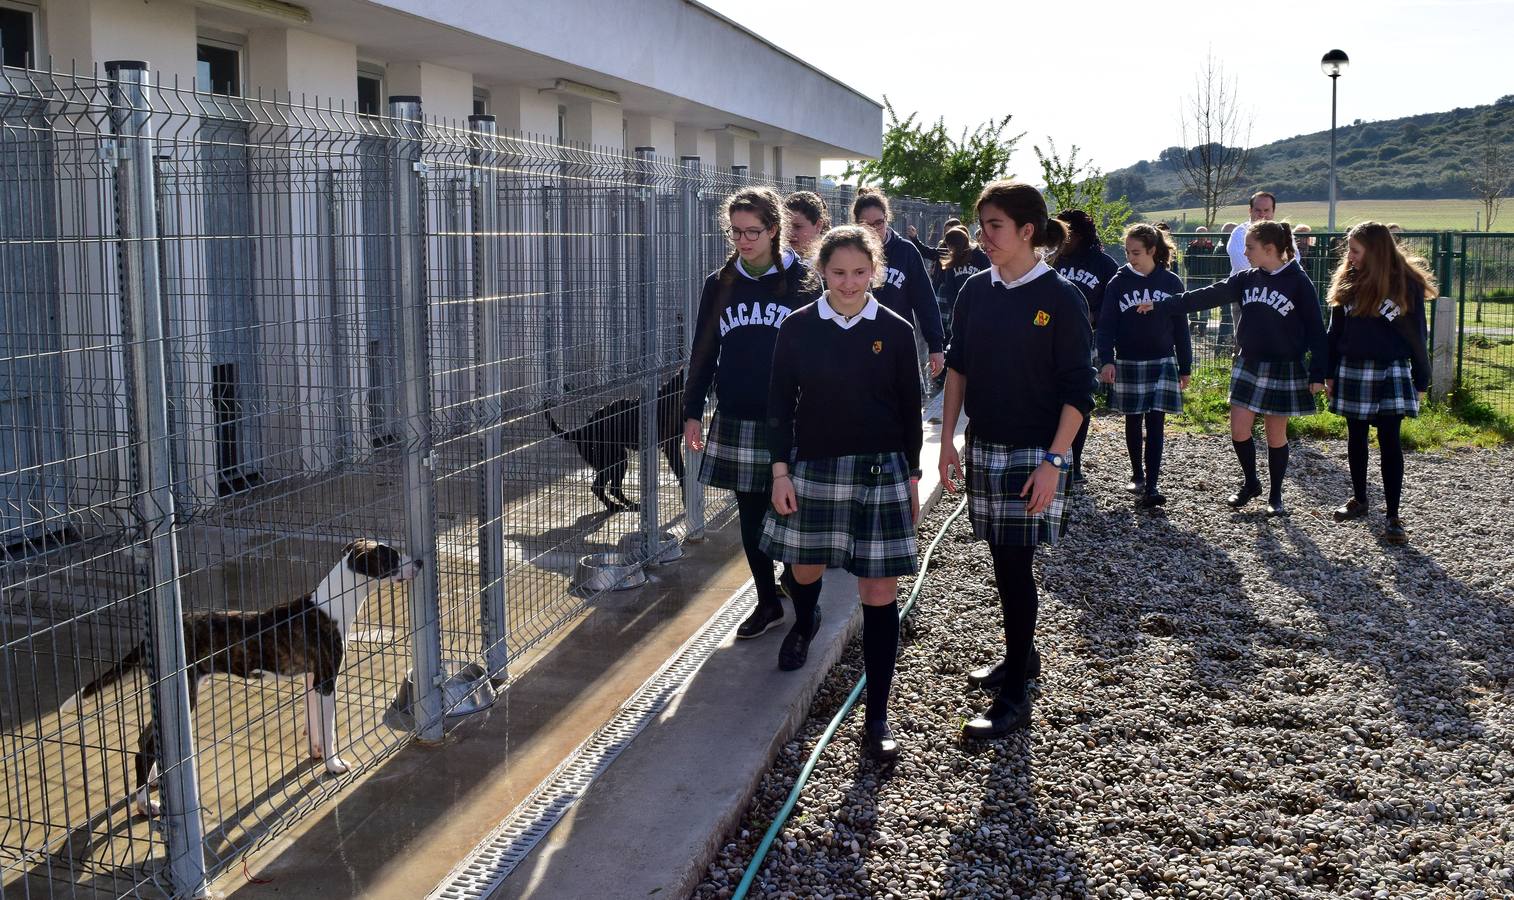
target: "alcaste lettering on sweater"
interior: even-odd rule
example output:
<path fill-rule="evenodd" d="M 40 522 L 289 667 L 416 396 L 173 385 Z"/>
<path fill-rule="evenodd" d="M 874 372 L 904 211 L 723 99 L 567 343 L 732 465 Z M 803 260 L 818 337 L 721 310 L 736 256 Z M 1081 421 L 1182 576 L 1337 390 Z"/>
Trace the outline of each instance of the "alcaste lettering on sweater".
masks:
<path fill-rule="evenodd" d="M 878 302 L 915 326 L 931 353 L 943 352 L 944 335 L 940 314 L 930 276 L 919 251 L 910 241 L 889 229 L 884 243 L 885 267 L 884 284 L 872 291 Z"/>
<path fill-rule="evenodd" d="M 802 261 L 788 252 L 779 264 L 757 279 L 738 270 L 718 270 L 706 278 L 697 315 L 684 398 L 684 415 L 692 420 L 702 418 L 708 393 L 713 383 L 720 412 L 731 417 L 760 421 L 766 419 L 766 400 L 774 347 L 780 325 L 796 310 L 819 297 L 819 280 Z"/>
<path fill-rule="evenodd" d="M 1271 307 L 1281 315 L 1287 316 L 1294 307 L 1294 303 L 1286 296 L 1273 289 L 1262 286 L 1246 288 L 1242 294 L 1241 301 L 1242 305 L 1257 303 L 1264 303 Z"/>
<path fill-rule="evenodd" d="M 1097 324 L 1104 302 L 1106 288 L 1118 269 L 1118 264 L 1098 247 L 1088 246 L 1074 252 L 1059 255 L 1056 262 L 1056 272 L 1078 289 L 1088 307 L 1091 324 Z"/>

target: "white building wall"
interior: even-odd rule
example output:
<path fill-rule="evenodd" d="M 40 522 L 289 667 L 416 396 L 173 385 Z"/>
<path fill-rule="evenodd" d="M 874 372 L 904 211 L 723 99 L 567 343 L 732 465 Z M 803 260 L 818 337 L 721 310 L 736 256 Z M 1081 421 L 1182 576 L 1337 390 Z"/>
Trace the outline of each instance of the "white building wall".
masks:
<path fill-rule="evenodd" d="M 389 95 L 412 95 L 421 97 L 423 112 L 427 118 L 438 118 L 451 121 L 461 128 L 466 128 L 466 119 L 472 113 L 474 78 L 471 73 L 423 62 L 391 62 L 386 69 L 386 90 Z"/>

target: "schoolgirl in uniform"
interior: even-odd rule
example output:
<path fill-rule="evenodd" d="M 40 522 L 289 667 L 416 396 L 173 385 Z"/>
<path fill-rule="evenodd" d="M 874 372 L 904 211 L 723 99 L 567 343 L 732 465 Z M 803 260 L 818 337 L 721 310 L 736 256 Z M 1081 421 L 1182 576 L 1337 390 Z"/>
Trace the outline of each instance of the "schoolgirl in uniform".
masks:
<path fill-rule="evenodd" d="M 993 738 L 1030 724 L 1030 706 L 1026 685 L 1040 670 L 1033 644 L 1038 599 L 1032 566 L 1037 545 L 1056 542 L 1065 529 L 1072 441 L 1093 403 L 1092 336 L 1083 296 L 1037 256 L 1037 249 L 1060 247 L 1065 237 L 1064 223 L 1048 218 L 1045 200 L 1033 186 L 1011 181 L 997 181 L 985 186 L 977 202 L 981 244 L 992 261 L 990 269 L 970 276 L 957 297 L 943 406 L 943 433 L 952 434 L 964 409 L 971 423 L 966 474 L 974 536 L 989 543 L 1003 615 L 1006 654 L 998 664 L 971 672 L 968 683 L 998 692 L 991 707 L 963 727 L 967 737 Z M 950 475 L 961 463 L 950 442 L 943 442 L 940 460 L 942 483 L 955 492 Z"/>
<path fill-rule="evenodd" d="M 1287 515 L 1281 493 L 1289 455 L 1286 429 L 1288 417 L 1310 415 L 1315 411 L 1312 395 L 1323 391 L 1327 359 L 1325 334 L 1316 288 L 1294 259 L 1292 228 L 1285 222 L 1259 221 L 1250 226 L 1245 237 L 1245 257 L 1254 266 L 1207 287 L 1185 293 L 1177 300 L 1184 312 L 1241 304 L 1236 326 L 1237 351 L 1230 388 L 1232 442 L 1244 476 L 1243 484 L 1227 501 L 1234 509 L 1243 507 L 1262 492 L 1256 472 L 1256 453 L 1252 432 L 1257 415 L 1265 416 L 1270 482 L 1267 511 L 1268 516 Z"/>
<path fill-rule="evenodd" d="M 1385 541 L 1403 544 L 1408 536 L 1399 514 L 1404 468 L 1400 429 L 1403 416 L 1417 417 L 1421 396 L 1429 387 L 1425 300 L 1436 288 L 1422 261 L 1407 257 L 1388 226 L 1370 221 L 1353 227 L 1347 235 L 1347 253 L 1338 266 L 1329 291 L 1331 318 L 1327 336 L 1329 363 L 1326 384 L 1331 410 L 1347 418 L 1349 466 L 1354 497 L 1334 512 L 1335 521 L 1349 521 L 1367 515 L 1367 475 L 1369 428 L 1377 426 L 1386 510 Z"/>
<path fill-rule="evenodd" d="M 981 270 L 976 263 L 975 254 L 976 246 L 971 241 L 968 231 L 960 225 L 948 229 L 943 237 L 942 273 L 937 283 L 937 301 L 943 328 L 943 342 L 948 345 L 951 339 L 950 324 L 957 295 L 969 277 Z"/>
<path fill-rule="evenodd" d="M 1139 496 L 1139 506 L 1150 508 L 1166 504 L 1158 486 L 1164 444 L 1165 414 L 1182 412 L 1182 392 L 1189 384 L 1193 352 L 1186 318 L 1172 301 L 1183 293 L 1183 280 L 1171 270 L 1175 249 L 1169 235 L 1146 223 L 1127 227 L 1124 236 L 1127 265 L 1120 267 L 1105 286 L 1103 308 L 1098 319 L 1097 340 L 1101 381 L 1113 386 L 1113 408 L 1125 416 L 1125 437 L 1133 476 L 1127 489 Z M 1155 311 L 1144 315 L 1137 311 L 1148 302 Z"/>
<path fill-rule="evenodd" d="M 828 208 L 823 198 L 811 191 L 797 191 L 787 195 L 784 201 L 788 222 L 787 234 L 789 245 L 798 256 L 807 261 L 813 259 L 820 238 L 830 226 Z"/>
<path fill-rule="evenodd" d="M 756 609 L 737 629 L 738 638 L 755 638 L 781 623 L 784 616 L 773 573 L 773 560 L 758 546 L 771 488 L 771 468 L 765 433 L 766 403 L 773 350 L 781 323 L 796 309 L 811 302 L 819 293 L 818 278 L 794 253 L 783 250 L 785 217 L 779 196 L 769 188 L 744 188 L 726 199 L 720 222 L 734 249 L 724 266 L 706 278 L 697 316 L 684 396 L 685 442 L 692 449 L 705 451 L 699 475 L 703 484 L 731 490 L 736 494 L 743 545 L 753 576 L 758 600 Z M 704 405 L 713 382 L 717 403 L 707 442 L 702 433 Z"/>
<path fill-rule="evenodd" d="M 884 281 L 873 293 L 878 302 L 913 324 L 925 342 L 929 356 L 929 372 L 932 379 L 940 374 L 944 366 L 943 329 L 927 267 L 915 246 L 890 228 L 891 213 L 887 198 L 881 192 L 865 186 L 859 190 L 851 209 L 853 222 L 871 229 L 882 245 L 886 258 Z"/>
<path fill-rule="evenodd" d="M 1084 210 L 1068 209 L 1058 213 L 1057 218 L 1065 225 L 1067 236 L 1063 245 L 1057 249 L 1050 265 L 1061 275 L 1079 289 L 1087 305 L 1091 327 L 1096 327 L 1103 302 L 1105 287 L 1118 268 L 1118 264 L 1104 252 L 1095 221 Z M 1082 458 L 1091 420 L 1086 416 L 1074 442 L 1072 450 L 1072 484 L 1081 484 L 1085 479 L 1082 467 Z"/>
<path fill-rule="evenodd" d="M 789 316 L 779 330 L 768 400 L 768 437 L 773 473 L 772 506 L 764 525 L 762 548 L 771 556 L 788 564 L 788 590 L 795 606 L 795 621 L 780 650 L 779 667 L 788 671 L 802 667 L 819 620 L 814 617 L 824 568 L 841 567 L 857 576 L 863 612 L 863 648 L 867 685 L 864 750 L 885 760 L 899 752 L 887 721 L 887 702 L 898 646 L 897 577 L 916 572 L 919 458 L 922 443 L 921 400 L 913 327 L 876 299 L 886 254 L 871 231 L 856 226 L 833 229 L 822 239 L 817 258 L 827 289 L 817 301 Z"/>

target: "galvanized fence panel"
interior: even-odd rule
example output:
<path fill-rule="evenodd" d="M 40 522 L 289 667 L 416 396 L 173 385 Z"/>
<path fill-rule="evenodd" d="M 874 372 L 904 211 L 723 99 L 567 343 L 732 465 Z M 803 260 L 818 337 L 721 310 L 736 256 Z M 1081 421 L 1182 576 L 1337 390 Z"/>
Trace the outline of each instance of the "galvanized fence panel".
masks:
<path fill-rule="evenodd" d="M 581 557 L 606 552 L 634 565 L 659 563 L 730 515 L 729 494 L 704 495 L 692 466 L 680 486 L 681 412 L 661 416 L 657 396 L 685 366 L 699 287 L 729 252 L 717 218 L 723 197 L 758 180 L 683 161 L 499 135 L 485 116 L 462 126 L 425 120 L 419 100 L 397 98 L 383 117 L 315 104 L 248 100 L 155 87 L 130 65 L 108 77 L 0 70 L 0 501 L 3 533 L 0 681 L 0 896 L 189 895 L 411 740 L 440 738 L 445 716 L 477 698 L 453 687 L 506 682 L 545 640 L 577 622 L 596 597 L 574 580 Z M 312 759 L 328 707 L 306 679 L 207 677 L 234 653 L 273 658 L 314 626 L 308 617 L 207 642 L 179 617 L 253 617 L 315 592 L 358 537 L 390 544 L 422 562 L 419 579 L 334 594 L 354 602 L 333 706 L 339 766 Z M 129 804 L 140 735 L 159 747 L 162 816 L 137 816 Z M 951 213 L 946 206 L 898 200 L 902 215 L 926 232 Z M 639 511 L 609 509 L 593 492 L 604 474 Z M 125 677 L 88 698 L 68 699 L 125 660 Z M 827 190 L 834 216 L 843 221 L 850 191 Z"/>
<path fill-rule="evenodd" d="M 1507 429 L 1514 430 L 1514 233 L 1467 233 L 1459 236 L 1457 243 L 1458 302 L 1457 382 L 1465 403 L 1483 404 Z"/>

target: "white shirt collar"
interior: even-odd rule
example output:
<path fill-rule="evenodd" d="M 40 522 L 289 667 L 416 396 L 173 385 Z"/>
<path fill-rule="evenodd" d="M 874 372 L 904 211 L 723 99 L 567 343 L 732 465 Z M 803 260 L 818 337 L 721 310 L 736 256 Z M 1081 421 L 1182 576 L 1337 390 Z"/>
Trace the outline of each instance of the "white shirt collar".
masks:
<path fill-rule="evenodd" d="M 1275 269 L 1266 271 L 1268 275 L 1277 275 L 1296 262 L 1296 259 L 1290 259 L 1281 266 Z"/>
<path fill-rule="evenodd" d="M 993 284 L 1002 286 L 1008 290 L 1028 283 L 1039 277 L 1052 271 L 1044 260 L 1038 260 L 1036 264 L 1026 273 L 1013 281 L 1006 282 L 1003 278 L 997 265 L 990 265 L 990 277 Z"/>
<path fill-rule="evenodd" d="M 753 281 L 779 271 L 779 264 L 781 264 L 783 270 L 787 270 L 798 257 L 791 249 L 784 249 L 777 264 L 771 265 L 769 269 L 760 276 L 751 276 L 738 258 L 737 263 L 737 269 L 744 276 Z"/>
<path fill-rule="evenodd" d="M 843 329 L 849 329 L 863 319 L 872 320 L 877 317 L 879 305 L 875 297 L 869 292 L 862 308 L 857 314 L 849 318 L 841 316 L 828 302 L 828 290 L 820 296 L 817 302 L 819 316 L 823 319 L 833 321 Z"/>

